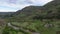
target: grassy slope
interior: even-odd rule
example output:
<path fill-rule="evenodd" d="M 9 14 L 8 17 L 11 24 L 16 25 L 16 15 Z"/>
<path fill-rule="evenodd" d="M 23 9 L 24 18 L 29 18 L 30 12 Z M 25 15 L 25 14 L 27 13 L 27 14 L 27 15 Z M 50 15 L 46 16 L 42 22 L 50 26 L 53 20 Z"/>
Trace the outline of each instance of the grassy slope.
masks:
<path fill-rule="evenodd" d="M 60 30 L 59 26 L 58 28 L 57 25 L 60 26 L 60 25 L 57 24 L 60 24 L 60 20 L 56 20 L 54 19 L 53 21 L 43 20 L 45 21 L 35 20 L 35 21 L 30 19 L 32 19 L 32 17 L 42 15 L 47 15 L 49 17 L 53 15 L 56 16 L 56 15 L 60 15 L 59 12 L 60 14 L 59 10 L 60 6 L 60 1 L 59 3 L 60 0 L 56 0 L 54 1 L 53 1 L 49 3 L 44 6 L 43 5 L 44 9 L 42 9 L 39 7 L 27 7 L 22 10 L 21 9 L 21 13 L 19 10 L 16 14 L 18 15 L 16 16 L 15 14 L 13 18 L 12 16 L 12 18 L 7 20 L 7 21 L 12 23 L 12 24 L 17 26 L 22 27 L 25 29 L 27 29 L 31 31 L 40 32 L 42 34 L 56 34 L 56 31 L 60 31 Z M 43 26 L 48 23 L 48 22 L 54 25 L 54 26 L 47 28 Z M 53 11 L 50 13 L 48 12 Z M 22 31 L 18 31 L 20 32 Z M 30 20 L 31 20 L 32 21 L 30 21 Z M 22 33 L 20 33 L 20 34 L 21 34 Z M 23 32 L 23 34 L 24 34 L 24 33 Z"/>
<path fill-rule="evenodd" d="M 48 20 L 41 21 L 39 20 L 34 20 L 36 21 L 31 21 L 19 22 L 10 22 L 14 25 L 20 27 L 22 27 L 26 30 L 30 30 L 32 32 L 38 32 L 42 34 L 56 34 L 56 31 L 60 31 L 60 27 L 59 29 L 60 26 L 58 24 L 60 24 L 60 20 L 52 20 L 54 21 Z M 54 26 L 47 28 L 43 26 L 49 22 L 50 24 L 54 24 L 52 25 Z M 19 31 L 17 33 L 23 34 L 21 33 L 26 34 L 22 31 L 23 32 Z M 13 33 L 11 29 L 10 31 Z M 56 26 L 58 25 L 59 27 Z M 14 29 L 13 30 L 14 32 Z M 16 34 L 16 32 L 15 33 Z"/>
<path fill-rule="evenodd" d="M 29 24 L 29 22 L 17 23 L 13 23 L 12 21 L 12 24 L 19 26 L 21 26 L 29 30 L 30 30 L 42 33 L 43 34 L 52 34 L 50 33 L 56 34 L 56 31 L 60 30 L 57 26 L 56 28 L 57 24 L 59 24 L 60 24 L 59 22 L 60 22 L 60 20 L 58 21 L 55 21 L 51 22 L 51 21 L 49 22 L 55 26 L 48 28 L 44 27 L 44 24 L 48 23 L 46 22 L 37 21 L 31 22 Z"/>

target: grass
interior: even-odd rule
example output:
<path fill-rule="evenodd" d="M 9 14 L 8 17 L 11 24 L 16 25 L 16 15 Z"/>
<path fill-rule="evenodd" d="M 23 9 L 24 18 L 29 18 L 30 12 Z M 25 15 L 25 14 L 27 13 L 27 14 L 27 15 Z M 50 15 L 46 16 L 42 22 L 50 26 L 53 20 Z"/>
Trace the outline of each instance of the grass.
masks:
<path fill-rule="evenodd" d="M 49 21 L 45 20 L 45 21 L 36 20 L 34 21 L 30 21 L 18 22 L 10 22 L 14 25 L 20 27 L 22 27 L 26 30 L 28 30 L 32 32 L 38 32 L 42 34 L 56 34 L 56 31 L 60 31 L 60 28 L 57 27 L 58 24 L 60 24 L 60 20 L 55 20 L 57 21 L 53 20 L 55 21 Z M 49 23 L 54 25 L 54 26 L 47 28 L 43 26 L 48 22 L 49 22 Z M 28 33 L 21 30 L 17 32 L 19 33 L 17 34 L 28 34 Z M 14 34 L 16 34 L 16 32 L 16 31 L 12 31 L 10 32 L 15 32 Z M 10 34 L 11 34 L 12 33 L 10 33 Z M 30 34 L 31 34 L 31 33 L 30 32 Z"/>

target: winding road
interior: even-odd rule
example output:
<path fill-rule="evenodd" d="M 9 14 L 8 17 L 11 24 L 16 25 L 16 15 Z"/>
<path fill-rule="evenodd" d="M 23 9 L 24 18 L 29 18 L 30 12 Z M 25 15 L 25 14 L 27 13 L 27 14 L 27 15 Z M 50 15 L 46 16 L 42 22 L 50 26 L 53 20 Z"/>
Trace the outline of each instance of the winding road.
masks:
<path fill-rule="evenodd" d="M 11 27 L 16 30 L 21 30 L 25 32 L 30 32 L 32 34 L 39 34 L 41 33 L 35 32 L 31 32 L 28 30 L 22 29 L 24 28 L 14 26 L 10 23 L 8 23 L 8 26 Z"/>

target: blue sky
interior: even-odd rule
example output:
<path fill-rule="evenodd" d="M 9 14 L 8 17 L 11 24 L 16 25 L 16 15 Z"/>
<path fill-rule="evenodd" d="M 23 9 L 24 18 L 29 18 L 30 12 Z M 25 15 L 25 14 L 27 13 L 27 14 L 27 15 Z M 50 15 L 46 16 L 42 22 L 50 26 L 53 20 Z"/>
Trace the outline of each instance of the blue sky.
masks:
<path fill-rule="evenodd" d="M 10 11 L 16 11 L 20 9 L 20 10 L 25 7 L 28 6 L 32 5 L 41 6 L 53 0 L 0 0 L 0 12 L 2 12 L 7 11 L 5 12 Z"/>

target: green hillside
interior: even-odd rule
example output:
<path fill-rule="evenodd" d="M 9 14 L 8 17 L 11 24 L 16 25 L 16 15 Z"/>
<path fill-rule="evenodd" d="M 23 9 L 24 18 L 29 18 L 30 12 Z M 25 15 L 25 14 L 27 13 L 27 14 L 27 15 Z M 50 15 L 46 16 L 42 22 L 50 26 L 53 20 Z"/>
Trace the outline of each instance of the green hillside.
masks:
<path fill-rule="evenodd" d="M 10 17 L 9 18 L 5 18 L 5 21 L 8 22 L 7 25 L 3 31 L 3 34 L 60 34 L 60 0 L 56 0 L 52 1 L 43 6 L 30 6 L 26 7 L 21 10 L 19 10 L 16 12 Z M 11 23 L 10 28 L 8 24 Z M 15 28 L 16 28 L 16 29 L 15 30 Z"/>
<path fill-rule="evenodd" d="M 22 19 L 22 21 L 25 20 L 31 20 L 35 18 L 35 17 L 39 19 L 42 19 L 40 18 L 45 19 L 60 19 L 60 1 L 59 3 L 60 0 L 55 0 L 51 2 L 50 2 L 43 6 L 30 6 L 26 7 L 21 10 L 19 10 L 16 12 L 15 13 L 12 18 L 12 19 L 16 20 L 14 19 L 19 20 L 21 21 Z"/>

